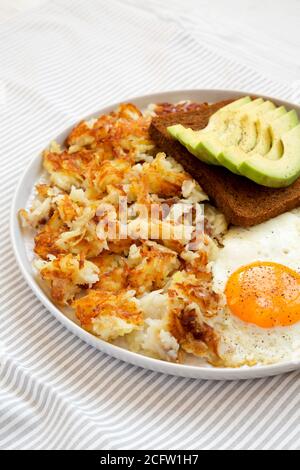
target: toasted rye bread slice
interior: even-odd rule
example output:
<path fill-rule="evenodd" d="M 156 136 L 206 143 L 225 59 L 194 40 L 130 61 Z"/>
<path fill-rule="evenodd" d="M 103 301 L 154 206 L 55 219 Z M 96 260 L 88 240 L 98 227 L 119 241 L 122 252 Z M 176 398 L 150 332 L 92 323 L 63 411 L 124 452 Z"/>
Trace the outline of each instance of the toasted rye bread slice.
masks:
<path fill-rule="evenodd" d="M 178 142 L 173 139 L 167 132 L 167 127 L 176 124 L 181 124 L 186 127 L 190 127 L 195 130 L 203 129 L 208 123 L 210 116 L 219 109 L 229 103 L 224 101 L 212 105 L 204 104 L 196 111 L 169 114 L 154 118 L 150 127 L 150 136 L 158 148 L 174 158 L 196 179 L 212 201 L 226 217 L 230 224 L 245 227 L 253 226 L 300 206 L 300 178 L 290 186 L 286 188 L 274 189 L 261 186 L 241 176 L 235 175 L 224 168 L 203 163 L 191 154 Z"/>

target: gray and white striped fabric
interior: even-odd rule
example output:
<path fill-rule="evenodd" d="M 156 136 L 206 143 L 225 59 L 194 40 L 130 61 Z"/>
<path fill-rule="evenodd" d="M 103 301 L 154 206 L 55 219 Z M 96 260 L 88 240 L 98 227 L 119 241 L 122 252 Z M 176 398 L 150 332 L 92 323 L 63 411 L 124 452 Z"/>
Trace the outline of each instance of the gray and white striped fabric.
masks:
<path fill-rule="evenodd" d="M 300 449 L 299 372 L 283 376 L 256 381 L 217 383 L 176 378 L 140 369 L 114 359 L 90 347 L 71 334 L 47 312 L 24 282 L 14 259 L 9 238 L 9 210 L 16 182 L 28 161 L 42 149 L 52 137 L 82 116 L 113 102 L 141 94 L 172 89 L 214 87 L 251 90 L 297 101 L 300 97 L 295 87 L 276 82 L 238 63 L 221 57 L 215 49 L 201 43 L 192 25 L 174 9 L 159 8 L 159 1 L 153 2 L 151 8 L 143 9 L 139 1 L 95 0 L 54 0 L 0 24 L 0 191 L 1 225 L 0 240 L 1 316 L 0 339 L 0 448 L 5 449 L 295 449 Z"/>

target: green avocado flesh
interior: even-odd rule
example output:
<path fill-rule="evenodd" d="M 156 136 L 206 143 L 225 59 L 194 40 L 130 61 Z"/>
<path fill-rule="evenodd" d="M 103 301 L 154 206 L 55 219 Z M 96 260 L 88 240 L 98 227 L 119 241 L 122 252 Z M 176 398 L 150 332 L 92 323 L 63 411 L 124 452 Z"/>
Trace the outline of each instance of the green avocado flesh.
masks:
<path fill-rule="evenodd" d="M 246 177 L 262 185 L 275 188 L 285 187 L 293 183 L 300 176 L 300 126 L 297 112 L 293 110 L 288 112 L 283 106 L 277 108 L 274 103 L 258 98 L 253 100 L 249 97 L 244 97 L 222 108 L 212 115 L 206 128 L 198 131 L 193 130 L 180 125 L 169 126 L 168 131 L 171 136 L 187 148 L 189 152 L 205 163 L 213 165 L 222 165 L 232 172 Z"/>
<path fill-rule="evenodd" d="M 300 127 L 299 123 L 296 127 L 284 134 L 282 138 L 283 150 L 283 154 L 281 158 L 276 160 L 263 159 L 260 155 L 256 155 L 246 160 L 241 164 L 240 169 L 241 174 L 246 175 L 259 184 L 270 187 L 277 188 L 289 186 L 300 176 Z"/>

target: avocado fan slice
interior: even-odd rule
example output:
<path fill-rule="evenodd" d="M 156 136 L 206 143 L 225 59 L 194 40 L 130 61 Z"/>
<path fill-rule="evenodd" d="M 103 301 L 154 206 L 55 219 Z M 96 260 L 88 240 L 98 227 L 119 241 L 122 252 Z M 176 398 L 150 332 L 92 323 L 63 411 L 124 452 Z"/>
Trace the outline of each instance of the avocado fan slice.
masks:
<path fill-rule="evenodd" d="M 274 161 L 274 157 L 278 162 L 285 154 L 285 152 L 283 136 L 286 136 L 288 132 L 296 126 L 299 122 L 297 114 L 295 110 L 285 114 L 280 118 L 271 121 L 270 126 L 271 133 L 274 136 L 272 149 L 265 156 L 258 152 L 244 153 L 239 146 L 225 148 L 222 154 L 222 159 L 224 162 L 224 166 L 235 173 L 243 175 L 260 184 L 272 187 L 277 187 L 289 185 L 288 180 L 283 178 L 280 183 L 280 177 L 274 182 L 274 186 L 272 186 L 272 179 L 268 178 L 268 171 L 269 167 L 268 161 Z M 256 172 L 254 170 L 257 166 L 258 160 L 262 164 Z M 263 174 L 264 162 L 266 162 L 266 174 Z M 284 169 L 286 158 L 285 158 L 282 164 Z M 269 158 L 273 155 L 273 160 Z"/>
<path fill-rule="evenodd" d="M 218 112 L 218 116 L 213 115 L 208 126 L 204 130 L 196 131 L 179 126 L 172 126 L 169 130 L 170 134 L 188 148 L 190 152 L 206 163 L 223 165 L 231 171 L 244 176 L 262 185 L 274 188 L 286 187 L 294 182 L 300 175 L 300 126 L 297 112 L 293 110 L 288 112 L 283 106 L 277 108 L 271 101 L 266 101 L 259 99 L 251 101 L 241 101 L 233 108 L 224 107 Z"/>
<path fill-rule="evenodd" d="M 292 129 L 298 125 L 299 121 L 298 116 L 295 110 L 289 112 L 272 122 L 271 130 L 272 138 L 273 144 L 272 142 L 272 147 L 266 155 L 267 158 L 271 160 L 276 160 L 282 157 L 283 153 L 283 144 L 281 139 L 284 134 Z"/>
<path fill-rule="evenodd" d="M 182 145 L 186 147 L 189 152 L 198 158 L 199 158 L 198 154 L 196 151 L 200 138 L 201 139 L 200 135 L 201 131 L 194 131 L 190 128 L 186 128 L 181 125 L 176 125 L 168 127 L 168 131 L 170 135 L 179 141 Z M 205 163 L 210 164 L 219 165 L 218 160 L 213 156 L 222 150 L 221 144 L 216 141 L 211 143 L 211 146 L 207 150 L 203 152 L 201 160 Z"/>
<path fill-rule="evenodd" d="M 253 141 L 253 147 L 256 140 L 256 129 L 254 124 L 248 117 L 249 112 L 253 112 L 265 103 L 262 98 L 258 98 L 252 101 L 248 96 L 233 102 L 222 108 L 212 116 L 206 128 L 199 131 L 194 131 L 181 125 L 175 125 L 168 127 L 168 131 L 172 137 L 178 140 L 183 145 L 194 155 L 205 163 L 210 164 L 219 165 L 218 156 L 222 151 L 224 146 L 233 145 L 238 143 L 247 136 L 249 140 Z M 237 118 L 239 115 L 245 122 L 246 131 Z M 242 110 L 248 108 L 248 112 Z"/>
<path fill-rule="evenodd" d="M 272 122 L 277 120 L 278 116 L 282 115 L 286 110 L 281 106 L 280 112 L 273 103 L 269 101 L 265 101 L 263 104 L 250 113 L 249 118 L 253 120 L 251 125 L 255 126 L 256 132 L 252 128 L 244 129 L 244 139 L 237 145 L 225 146 L 222 152 L 218 155 L 218 159 L 221 164 L 231 171 L 237 174 L 241 174 L 240 167 L 241 163 L 252 155 L 258 154 L 263 155 L 267 154 L 271 150 L 273 138 L 270 126 Z M 248 130 L 251 129 L 251 134 Z"/>
<path fill-rule="evenodd" d="M 292 184 L 300 175 L 300 123 L 297 126 L 290 130 L 282 136 L 283 153 L 281 159 L 273 160 L 261 156 L 259 154 L 251 156 L 251 158 L 244 160 L 239 169 L 242 174 L 259 184 L 269 187 L 276 188 L 286 187 Z"/>
<path fill-rule="evenodd" d="M 224 109 L 222 114 L 223 120 L 228 122 L 226 129 L 216 130 L 212 133 L 203 132 L 200 136 L 197 146 L 193 145 L 193 153 L 201 159 L 206 158 L 207 154 L 210 154 L 210 159 L 214 158 L 221 165 L 226 167 L 233 172 L 239 174 L 238 168 L 240 160 L 244 158 L 243 152 L 251 152 L 258 144 L 258 150 L 264 153 L 270 150 L 271 144 L 271 136 L 267 126 L 262 124 L 259 119 L 260 116 L 264 116 L 267 112 L 274 111 L 277 107 L 270 101 L 264 101 L 261 97 L 251 102 L 244 104 L 233 111 Z M 233 149 L 229 152 L 234 154 L 234 158 L 227 158 L 227 154 L 222 151 L 228 148 Z M 236 152 L 237 145 L 239 147 Z"/>
<path fill-rule="evenodd" d="M 222 151 L 222 143 L 210 137 L 215 137 L 216 129 L 222 129 L 224 133 L 228 125 L 228 120 L 224 119 L 221 113 L 231 113 L 252 101 L 250 97 L 244 97 L 233 102 L 217 111 L 211 118 L 206 128 L 199 131 L 194 131 L 181 125 L 177 125 L 169 126 L 167 129 L 170 135 L 177 140 L 189 150 L 189 152 L 199 158 L 199 153 L 201 153 L 201 160 L 206 163 L 209 164 L 219 165 L 216 155 Z M 200 142 L 205 133 L 205 138 L 211 138 L 207 145 L 202 148 Z"/>

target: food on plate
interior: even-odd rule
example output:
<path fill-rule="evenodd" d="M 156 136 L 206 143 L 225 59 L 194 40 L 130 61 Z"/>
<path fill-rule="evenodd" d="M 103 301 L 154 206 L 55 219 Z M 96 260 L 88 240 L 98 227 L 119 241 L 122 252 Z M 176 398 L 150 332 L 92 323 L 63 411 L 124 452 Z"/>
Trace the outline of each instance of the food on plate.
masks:
<path fill-rule="evenodd" d="M 182 145 L 169 134 L 167 128 L 176 124 L 180 123 L 185 127 L 189 127 L 195 130 L 204 129 L 207 125 L 211 115 L 228 103 L 221 102 L 211 106 L 204 104 L 201 110 L 159 116 L 153 118 L 150 128 L 150 136 L 160 150 L 170 155 L 182 165 L 199 183 L 210 199 L 226 217 L 227 221 L 235 225 L 246 227 L 256 225 L 295 208 L 300 205 L 300 179 L 296 180 L 292 185 L 285 188 L 270 188 L 257 184 L 249 179 L 235 174 L 220 166 L 205 164 L 195 157 Z"/>
<path fill-rule="evenodd" d="M 223 245 L 212 267 L 213 283 L 214 292 L 225 296 L 228 313 L 221 320 L 218 328 L 224 329 L 224 333 L 220 335 L 223 339 L 221 348 L 226 359 L 233 365 L 260 363 L 279 362 L 283 360 L 292 360 L 300 354 L 300 263 L 297 252 L 300 241 L 300 210 L 288 212 L 259 225 L 249 228 L 231 227 L 222 240 Z"/>
<path fill-rule="evenodd" d="M 214 104 L 185 102 L 152 104 L 143 112 L 131 104 L 123 104 L 115 111 L 88 121 L 82 121 L 72 130 L 63 145 L 53 142 L 43 154 L 44 175 L 37 185 L 29 208 L 20 210 L 20 219 L 25 229 L 33 231 L 35 258 L 33 264 L 38 277 L 42 279 L 53 301 L 87 331 L 101 339 L 141 354 L 166 361 L 186 363 L 197 361 L 217 367 L 237 367 L 271 364 L 300 358 L 300 263 L 297 258 L 300 235 L 300 181 L 284 189 L 267 188 L 228 170 L 219 164 L 216 152 L 207 153 L 208 163 L 199 160 L 169 134 L 168 128 L 176 125 L 172 132 L 181 141 L 189 139 L 194 153 L 199 150 L 199 141 L 193 140 L 193 133 L 202 129 L 212 139 L 231 126 L 226 142 L 255 157 L 256 153 L 269 155 L 269 161 L 277 162 L 283 153 L 283 136 L 298 127 L 295 113 L 263 99 L 246 97 Z"/>
<path fill-rule="evenodd" d="M 222 141 L 218 138 L 222 131 L 227 139 L 231 138 L 233 143 L 232 133 L 226 132 L 228 127 L 228 115 L 232 116 L 233 112 L 251 101 L 251 97 L 246 97 L 228 104 L 220 109 L 210 116 L 207 126 L 203 130 L 195 131 L 193 129 L 184 127 L 182 124 L 179 124 L 168 127 L 168 131 L 172 137 L 178 140 L 194 155 L 204 162 L 209 164 L 220 165 L 218 158 L 218 154 L 222 151 L 221 145 Z M 241 134 L 241 127 L 235 126 L 235 129 Z M 238 142 L 241 138 L 241 135 L 234 137 Z"/>
<path fill-rule="evenodd" d="M 295 110 L 287 112 L 284 107 L 277 107 L 270 101 L 265 101 L 259 98 L 252 101 L 250 97 L 245 97 L 223 107 L 211 116 L 206 127 L 200 130 L 194 130 L 179 123 L 168 127 L 169 134 L 179 141 L 194 155 L 205 163 L 223 166 L 232 172 L 244 176 L 257 183 L 268 187 L 275 188 L 290 186 L 300 176 L 300 126 L 298 117 Z"/>

